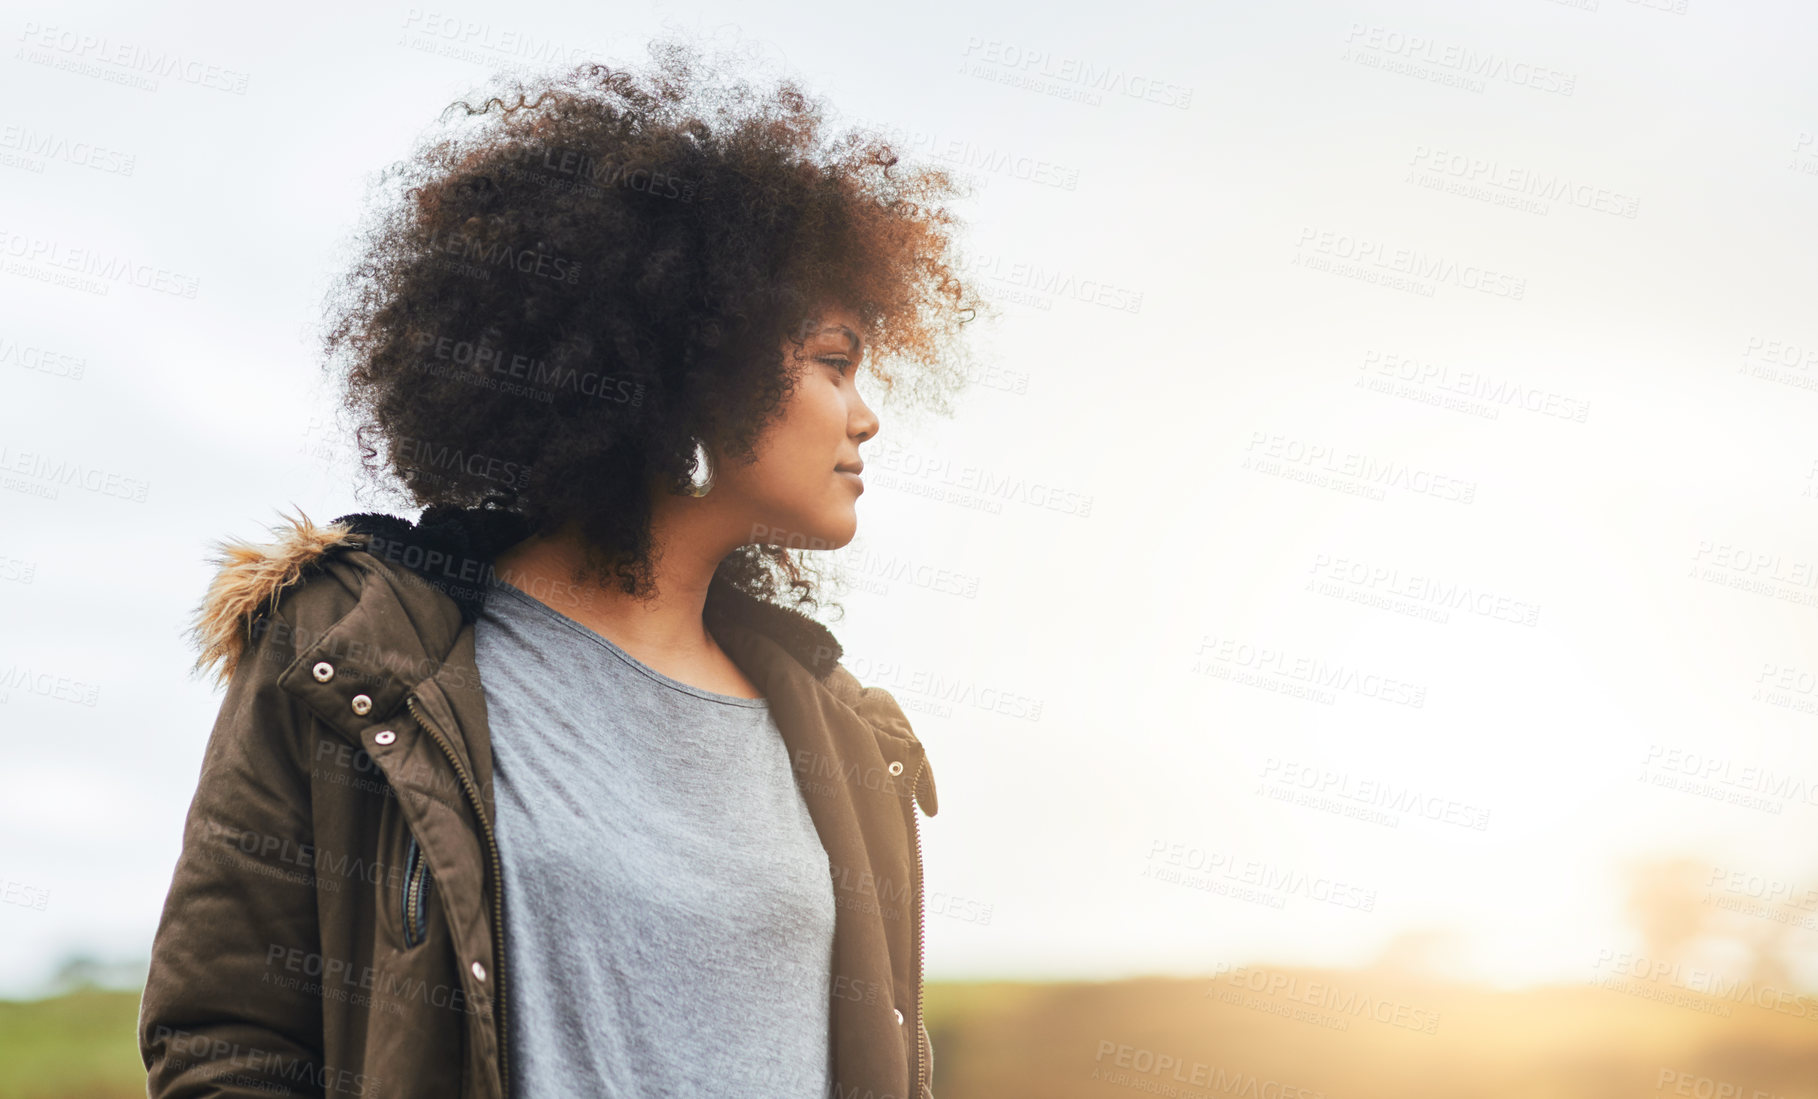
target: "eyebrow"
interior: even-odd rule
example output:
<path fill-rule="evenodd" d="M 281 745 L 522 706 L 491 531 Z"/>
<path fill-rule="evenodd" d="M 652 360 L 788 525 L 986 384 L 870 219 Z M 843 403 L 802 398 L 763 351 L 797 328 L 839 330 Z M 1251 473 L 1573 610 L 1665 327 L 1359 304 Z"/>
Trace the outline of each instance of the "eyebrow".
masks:
<path fill-rule="evenodd" d="M 860 353 L 863 347 L 862 338 L 850 327 L 841 324 L 824 326 L 819 332 L 837 331 L 847 337 L 851 351 L 855 354 Z"/>

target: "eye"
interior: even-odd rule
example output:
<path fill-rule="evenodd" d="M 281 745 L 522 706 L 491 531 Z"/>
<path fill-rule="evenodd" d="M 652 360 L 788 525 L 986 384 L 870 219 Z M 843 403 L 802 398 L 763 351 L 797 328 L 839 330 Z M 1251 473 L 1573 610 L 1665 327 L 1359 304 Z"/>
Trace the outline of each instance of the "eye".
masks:
<path fill-rule="evenodd" d="M 840 371 L 843 377 L 851 364 L 849 359 L 841 356 L 823 356 L 818 361 L 836 366 Z"/>

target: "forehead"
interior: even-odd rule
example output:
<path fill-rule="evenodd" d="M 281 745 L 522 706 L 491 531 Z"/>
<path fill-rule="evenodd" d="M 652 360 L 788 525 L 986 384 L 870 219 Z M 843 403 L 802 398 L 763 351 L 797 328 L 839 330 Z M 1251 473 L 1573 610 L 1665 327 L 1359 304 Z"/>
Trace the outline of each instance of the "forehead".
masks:
<path fill-rule="evenodd" d="M 862 349 L 864 345 L 862 320 L 852 310 L 839 306 L 825 306 L 806 318 L 804 331 L 809 337 L 843 343 L 855 351 Z"/>

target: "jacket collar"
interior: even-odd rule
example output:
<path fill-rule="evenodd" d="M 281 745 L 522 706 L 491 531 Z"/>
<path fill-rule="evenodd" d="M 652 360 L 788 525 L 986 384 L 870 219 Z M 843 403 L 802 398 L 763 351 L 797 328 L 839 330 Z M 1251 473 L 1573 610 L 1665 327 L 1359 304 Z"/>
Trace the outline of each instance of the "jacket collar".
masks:
<path fill-rule="evenodd" d="M 494 579 L 492 564 L 499 554 L 530 535 L 530 527 L 515 513 L 493 509 L 429 508 L 414 526 L 406 520 L 381 513 L 356 513 L 333 521 L 369 538 L 366 549 L 390 563 L 402 565 L 455 601 L 465 624 L 478 618 Z M 731 622 L 771 638 L 819 679 L 824 679 L 843 655 L 840 644 L 825 626 L 795 609 L 759 600 L 717 577 L 709 585 L 705 613 L 708 623 Z"/>
<path fill-rule="evenodd" d="M 198 611 L 191 633 L 199 650 L 197 671 L 215 670 L 217 681 L 225 684 L 252 642 L 255 623 L 275 605 L 279 596 L 341 549 L 362 549 L 384 562 L 406 583 L 420 581 L 451 599 L 463 625 L 478 618 L 494 578 L 492 563 L 496 556 L 531 533 L 520 516 L 495 509 L 429 508 L 417 523 L 384 513 L 353 513 L 319 527 L 300 512 L 272 529 L 277 539 L 265 545 L 230 539 L 217 544 L 216 573 Z M 709 586 L 705 614 L 709 624 L 732 623 L 768 637 L 822 681 L 826 680 L 844 654 L 840 644 L 825 626 L 795 609 L 759 600 L 717 577 Z"/>

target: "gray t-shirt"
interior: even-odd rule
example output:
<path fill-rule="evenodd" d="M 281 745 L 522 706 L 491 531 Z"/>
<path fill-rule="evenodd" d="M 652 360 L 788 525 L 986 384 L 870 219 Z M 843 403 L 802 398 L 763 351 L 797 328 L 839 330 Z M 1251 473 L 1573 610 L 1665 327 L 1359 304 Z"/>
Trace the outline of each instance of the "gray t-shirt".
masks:
<path fill-rule="evenodd" d="M 513 1097 L 824 1097 L 830 1086 L 831 981 L 835 904 L 827 855 L 800 792 L 768 702 L 707 692 L 658 673 L 598 634 L 506 583 L 494 588 L 476 625 L 476 646 L 493 751 L 496 830 L 504 876 L 510 1081 Z"/>

